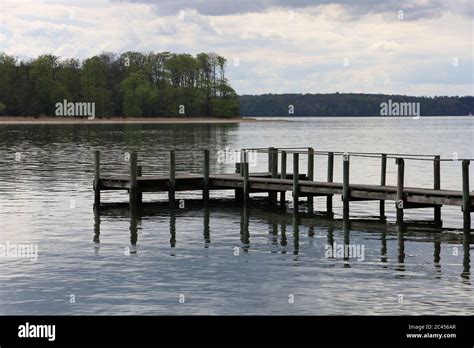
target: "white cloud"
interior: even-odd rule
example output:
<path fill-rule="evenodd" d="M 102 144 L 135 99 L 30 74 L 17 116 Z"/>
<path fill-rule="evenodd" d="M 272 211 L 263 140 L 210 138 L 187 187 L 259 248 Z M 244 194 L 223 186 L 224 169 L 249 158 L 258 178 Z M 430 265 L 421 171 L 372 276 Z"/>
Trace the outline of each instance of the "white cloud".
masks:
<path fill-rule="evenodd" d="M 340 1 L 330 4 L 317 3 L 313 7 L 306 1 L 296 2 L 294 7 L 283 1 L 273 1 L 270 7 L 262 3 L 243 2 L 249 9 L 240 11 L 234 6 L 209 9 L 200 2 L 179 2 L 180 6 L 163 7 L 154 2 L 126 2 L 88 1 L 84 2 L 3 0 L 2 20 L 0 24 L 0 50 L 26 59 L 45 53 L 53 53 L 59 56 L 84 58 L 104 51 L 121 52 L 129 50 L 186 52 L 194 54 L 204 51 L 213 51 L 226 57 L 229 62 L 227 75 L 237 92 L 242 94 L 292 92 L 314 93 L 337 92 L 374 92 L 425 95 L 440 95 L 473 94 L 472 87 L 472 20 L 469 14 L 459 12 L 459 8 L 468 9 L 468 1 L 458 1 L 459 6 L 447 5 L 439 11 L 433 6 L 436 2 L 423 0 L 403 1 L 405 20 L 397 19 L 397 3 L 389 0 L 385 6 L 370 6 L 371 1 L 360 1 L 358 6 Z M 453 71 L 452 62 L 453 57 L 458 57 L 460 66 Z M 184 20 L 179 18 L 178 7 L 185 10 Z M 235 68 L 232 63 L 237 56 L 241 65 Z M 346 56 L 350 66 L 344 67 L 342 63 Z"/>

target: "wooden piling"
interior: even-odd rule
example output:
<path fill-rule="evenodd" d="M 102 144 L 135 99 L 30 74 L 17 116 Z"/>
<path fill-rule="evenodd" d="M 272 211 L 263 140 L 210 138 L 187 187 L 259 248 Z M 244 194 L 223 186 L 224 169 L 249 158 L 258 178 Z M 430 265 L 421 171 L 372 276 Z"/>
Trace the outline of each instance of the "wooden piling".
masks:
<path fill-rule="evenodd" d="M 137 189 L 137 203 L 138 205 L 142 205 L 143 198 L 143 194 L 141 190 L 139 189 Z M 142 176 L 142 166 L 137 166 L 137 176 L 138 178 Z"/>
<path fill-rule="evenodd" d="M 343 219 L 346 221 L 350 220 L 349 219 L 349 213 L 350 191 L 349 185 L 350 171 L 350 158 L 349 154 L 344 154 L 343 157 L 343 194 L 342 198 L 343 202 Z"/>
<path fill-rule="evenodd" d="M 235 190 L 235 201 L 237 202 L 241 202 L 243 198 L 243 189 L 238 188 L 236 189 Z M 235 173 L 238 174 L 243 175 L 243 171 L 241 170 L 242 164 L 241 162 L 237 162 L 239 163 L 235 163 Z"/>
<path fill-rule="evenodd" d="M 404 214 L 403 209 L 405 204 L 404 199 L 404 171 L 405 167 L 404 160 L 403 158 L 397 158 L 396 161 L 397 166 L 398 164 L 397 181 L 397 197 L 396 206 L 397 214 L 396 212 L 397 220 L 397 224 L 399 225 L 403 225 L 403 218 Z"/>
<path fill-rule="evenodd" d="M 138 185 L 137 181 L 138 173 L 137 162 L 138 162 L 137 158 L 137 154 L 134 150 L 131 154 L 130 159 L 130 180 L 129 199 L 129 203 L 130 207 L 136 207 L 138 203 Z"/>
<path fill-rule="evenodd" d="M 94 207 L 99 208 L 100 204 L 100 151 L 95 150 L 97 151 L 94 151 L 94 179 L 93 183 L 94 195 Z"/>
<path fill-rule="evenodd" d="M 287 155 L 286 151 L 282 151 L 281 154 L 281 179 L 286 179 L 286 173 L 287 159 Z M 286 203 L 286 191 L 281 191 L 280 194 L 280 205 L 283 207 L 285 207 Z"/>
<path fill-rule="evenodd" d="M 310 147 L 311 148 L 308 148 L 307 171 L 307 180 L 310 181 L 314 181 L 314 148 Z M 311 215 L 314 211 L 314 199 L 312 195 L 308 194 L 307 199 L 308 211 Z"/>
<path fill-rule="evenodd" d="M 272 178 L 278 178 L 278 149 L 276 148 L 273 149 L 272 163 L 272 167 L 271 171 L 272 175 Z"/>
<path fill-rule="evenodd" d="M 169 203 L 174 207 L 175 197 L 175 152 L 176 151 L 172 150 L 170 152 L 170 162 L 169 183 L 169 190 L 168 194 L 169 198 Z"/>
<path fill-rule="evenodd" d="M 243 168 L 242 166 L 243 172 L 243 198 L 244 206 L 248 206 L 247 205 L 249 201 L 249 167 L 247 155 L 247 153 L 245 150 L 243 157 Z"/>
<path fill-rule="evenodd" d="M 385 187 L 386 183 L 386 177 L 387 159 L 387 155 L 382 153 L 381 158 L 381 176 L 380 185 Z M 385 200 L 380 200 L 379 205 L 379 215 L 381 220 L 385 220 L 386 219 L 385 212 Z"/>
<path fill-rule="evenodd" d="M 441 179 L 440 160 L 440 156 L 438 155 L 434 157 L 433 165 L 434 175 L 434 184 L 433 189 L 437 190 L 441 189 Z M 434 209 L 434 221 L 436 225 L 440 225 L 442 224 L 441 217 L 441 206 L 435 206 Z"/>
<path fill-rule="evenodd" d="M 329 151 L 328 155 L 327 174 L 327 182 L 333 182 L 334 164 L 334 153 Z M 326 207 L 327 207 L 326 211 L 328 215 L 333 215 L 333 197 L 332 195 L 328 195 L 326 199 Z"/>
<path fill-rule="evenodd" d="M 471 207 L 469 187 L 469 170 L 470 160 L 462 160 L 462 189 L 463 197 L 462 201 L 463 221 L 463 226 L 464 232 L 470 235 L 471 217 L 470 215 L 471 211 Z"/>
<path fill-rule="evenodd" d="M 272 147 L 272 148 L 269 149 L 270 153 L 269 154 L 269 167 L 272 179 L 273 178 L 278 178 L 278 149 Z M 269 199 L 270 203 L 272 206 L 276 206 L 277 202 L 277 192 L 269 192 Z"/>
<path fill-rule="evenodd" d="M 204 204 L 207 204 L 209 200 L 209 183 L 210 163 L 210 155 L 209 150 L 204 150 L 204 154 L 203 175 L 203 194 L 202 192 Z"/>
<path fill-rule="evenodd" d="M 293 205 L 294 213 L 298 213 L 299 205 L 299 175 L 299 154 L 294 152 L 293 157 Z"/>

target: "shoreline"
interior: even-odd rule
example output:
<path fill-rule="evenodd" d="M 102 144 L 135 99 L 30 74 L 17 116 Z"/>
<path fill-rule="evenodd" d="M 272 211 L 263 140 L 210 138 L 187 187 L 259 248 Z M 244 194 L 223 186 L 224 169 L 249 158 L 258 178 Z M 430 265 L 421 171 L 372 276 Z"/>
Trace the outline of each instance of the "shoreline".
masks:
<path fill-rule="evenodd" d="M 168 118 L 164 117 L 148 118 L 144 117 L 130 118 L 113 117 L 109 118 L 97 118 L 90 120 L 84 117 L 37 117 L 39 118 L 22 116 L 17 117 L 11 116 L 0 117 L 0 125 L 13 125 L 30 124 L 32 125 L 47 124 L 51 125 L 56 124 L 60 125 L 69 124 L 123 124 L 233 124 L 242 123 L 263 122 L 267 122 L 267 120 L 258 120 L 254 118 L 241 117 L 237 118 L 220 118 L 204 117 L 186 118 L 172 117 Z"/>

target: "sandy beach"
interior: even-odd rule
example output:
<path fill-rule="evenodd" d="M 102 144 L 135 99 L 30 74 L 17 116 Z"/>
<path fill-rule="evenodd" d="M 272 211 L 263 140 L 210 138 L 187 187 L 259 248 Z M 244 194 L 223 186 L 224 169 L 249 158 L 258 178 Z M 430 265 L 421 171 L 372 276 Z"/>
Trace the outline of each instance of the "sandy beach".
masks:
<path fill-rule="evenodd" d="M 97 118 L 89 120 L 85 117 L 25 117 L 5 116 L 0 118 L 0 125 L 37 124 L 184 124 L 188 123 L 193 124 L 220 124 L 237 123 L 260 122 L 264 122 L 267 120 L 260 120 L 253 118 L 242 118 L 238 117 L 232 118 L 214 118 L 204 117 L 182 118 L 177 117 L 163 118 L 144 118 L 146 117 L 130 118 L 113 117 L 109 118 Z"/>

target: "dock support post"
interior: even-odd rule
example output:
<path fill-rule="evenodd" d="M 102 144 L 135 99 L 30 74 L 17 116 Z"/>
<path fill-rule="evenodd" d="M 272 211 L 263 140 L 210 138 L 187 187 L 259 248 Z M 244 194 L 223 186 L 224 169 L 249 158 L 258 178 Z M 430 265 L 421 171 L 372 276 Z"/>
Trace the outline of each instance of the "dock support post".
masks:
<path fill-rule="evenodd" d="M 134 150 L 131 154 L 130 159 L 130 179 L 129 200 L 129 204 L 131 208 L 135 208 L 137 206 L 138 202 L 138 188 L 137 179 L 138 175 L 137 160 L 137 154 Z"/>
<path fill-rule="evenodd" d="M 333 182 L 334 164 L 334 153 L 329 151 L 328 156 L 327 179 L 327 182 Z M 333 215 L 333 195 L 328 195 L 326 198 L 326 210 L 328 215 Z"/>
<path fill-rule="evenodd" d="M 434 157 L 433 165 L 434 167 L 434 189 L 437 190 L 441 189 L 440 157 L 439 155 L 438 155 Z M 441 226 L 442 225 L 441 214 L 441 206 L 435 206 L 434 209 L 434 222 L 437 226 Z"/>
<path fill-rule="evenodd" d="M 100 204 L 100 152 L 98 151 L 94 151 L 94 179 L 93 183 L 94 195 L 94 206 L 95 208 L 99 208 Z"/>
<path fill-rule="evenodd" d="M 243 151 L 243 164 L 241 168 L 242 168 L 243 172 L 243 198 L 244 206 L 245 208 L 248 204 L 249 198 L 249 167 L 247 155 L 247 151 Z"/>
<path fill-rule="evenodd" d="M 141 190 L 139 189 L 137 189 L 137 203 L 138 205 L 142 205 L 143 199 L 143 194 Z M 137 166 L 137 177 L 141 177 L 142 175 L 142 166 Z"/>
<path fill-rule="evenodd" d="M 170 154 L 170 163 L 169 184 L 169 190 L 168 194 L 169 198 L 169 202 L 171 206 L 174 206 L 175 200 L 175 151 L 171 149 Z"/>
<path fill-rule="evenodd" d="M 386 183 L 386 177 L 387 159 L 387 155 L 382 153 L 381 158 L 381 178 L 380 185 L 385 187 Z M 385 200 L 380 200 L 379 205 L 379 213 L 381 221 L 386 219 L 385 212 Z"/>
<path fill-rule="evenodd" d="M 243 198 L 243 190 L 239 188 L 236 188 L 235 191 L 235 201 L 237 202 L 241 202 Z M 236 174 L 240 174 L 241 177 L 243 173 L 241 169 L 242 165 L 242 162 L 237 162 L 239 163 L 235 163 L 235 172 Z"/>
<path fill-rule="evenodd" d="M 349 185 L 350 171 L 350 155 L 346 153 L 343 156 L 343 194 L 342 198 L 343 202 L 343 220 L 348 222 L 349 218 L 349 213 L 350 191 Z"/>
<path fill-rule="evenodd" d="M 278 149 L 272 147 L 270 148 L 269 149 L 269 169 L 272 178 L 277 178 L 278 176 Z M 270 203 L 272 206 L 276 206 L 277 202 L 277 192 L 269 192 L 269 197 Z"/>
<path fill-rule="evenodd" d="M 307 172 L 307 180 L 309 181 L 313 181 L 314 179 L 314 150 L 311 146 L 309 149 L 308 147 L 308 156 L 307 167 L 308 165 Z M 308 213 L 313 214 L 314 212 L 314 199 L 312 195 L 308 195 L 307 197 Z"/>
<path fill-rule="evenodd" d="M 401 226 L 403 225 L 404 211 L 403 213 L 404 205 L 404 199 L 405 201 L 404 192 L 404 169 L 405 167 L 403 158 L 397 158 L 396 161 L 397 166 L 398 164 L 397 183 L 397 197 L 396 206 L 397 214 L 396 212 L 397 220 L 397 224 Z"/>
<path fill-rule="evenodd" d="M 203 183 L 203 200 L 204 204 L 207 204 L 209 200 L 209 182 L 210 162 L 210 157 L 209 150 L 204 150 L 204 154 Z"/>
<path fill-rule="evenodd" d="M 294 214 L 298 213 L 299 207 L 299 154 L 294 152 L 293 157 L 293 204 Z"/>
<path fill-rule="evenodd" d="M 469 187 L 469 170 L 470 160 L 462 160 L 462 183 L 463 199 L 462 203 L 463 217 L 463 227 L 464 233 L 470 236 L 470 232 L 471 218 L 470 214 L 471 212 L 471 207 Z"/>
<path fill-rule="evenodd" d="M 281 154 L 281 179 L 286 179 L 286 173 L 287 159 L 287 155 L 286 151 L 282 151 Z M 286 191 L 281 191 L 280 196 L 280 206 L 284 208 L 286 204 Z"/>

